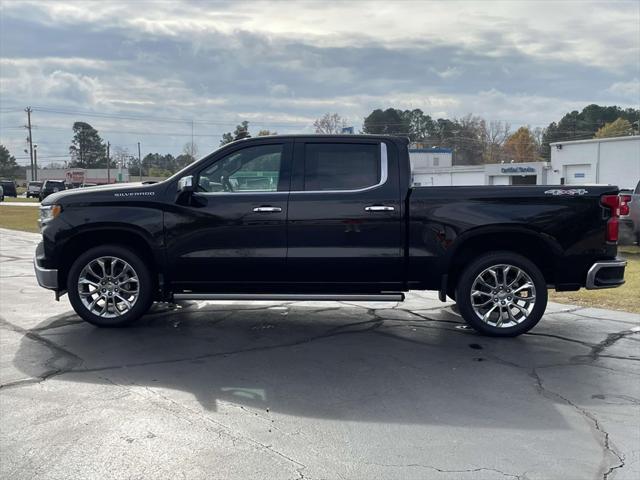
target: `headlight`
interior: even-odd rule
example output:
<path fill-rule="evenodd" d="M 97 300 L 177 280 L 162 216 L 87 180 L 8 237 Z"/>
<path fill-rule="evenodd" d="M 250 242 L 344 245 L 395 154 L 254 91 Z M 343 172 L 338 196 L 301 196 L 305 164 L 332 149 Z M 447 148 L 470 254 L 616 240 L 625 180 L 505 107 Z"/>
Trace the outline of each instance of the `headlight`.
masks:
<path fill-rule="evenodd" d="M 43 223 L 52 219 L 56 218 L 62 211 L 62 206 L 57 204 L 52 205 L 44 206 L 40 206 L 40 222 Z"/>

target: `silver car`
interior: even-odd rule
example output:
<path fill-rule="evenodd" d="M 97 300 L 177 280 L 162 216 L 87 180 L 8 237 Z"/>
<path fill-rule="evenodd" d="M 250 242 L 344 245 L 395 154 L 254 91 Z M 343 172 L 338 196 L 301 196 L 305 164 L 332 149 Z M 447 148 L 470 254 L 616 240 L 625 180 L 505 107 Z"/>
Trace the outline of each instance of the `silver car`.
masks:
<path fill-rule="evenodd" d="M 620 196 L 626 196 L 629 209 L 628 214 L 621 214 L 620 219 L 620 227 L 621 239 L 626 243 L 633 244 L 634 242 L 640 245 L 640 181 L 639 181 L 634 191 L 621 191 Z"/>
<path fill-rule="evenodd" d="M 27 186 L 26 197 L 28 198 L 32 197 L 34 198 L 38 198 L 42 187 L 43 183 L 42 181 L 30 181 Z"/>

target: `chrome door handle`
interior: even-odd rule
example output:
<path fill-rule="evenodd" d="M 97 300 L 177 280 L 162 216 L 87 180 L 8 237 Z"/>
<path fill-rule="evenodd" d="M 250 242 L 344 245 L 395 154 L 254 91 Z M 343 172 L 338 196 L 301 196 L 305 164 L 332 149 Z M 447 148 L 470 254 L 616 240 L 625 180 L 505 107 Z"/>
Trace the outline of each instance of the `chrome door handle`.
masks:
<path fill-rule="evenodd" d="M 271 213 L 280 212 L 282 211 L 282 208 L 278 207 L 266 206 L 260 206 L 262 207 L 257 207 L 253 209 L 253 212 Z"/>
<path fill-rule="evenodd" d="M 384 212 L 393 211 L 396 209 L 392 206 L 377 205 L 374 205 L 370 206 L 364 207 L 365 211 L 374 212 Z"/>

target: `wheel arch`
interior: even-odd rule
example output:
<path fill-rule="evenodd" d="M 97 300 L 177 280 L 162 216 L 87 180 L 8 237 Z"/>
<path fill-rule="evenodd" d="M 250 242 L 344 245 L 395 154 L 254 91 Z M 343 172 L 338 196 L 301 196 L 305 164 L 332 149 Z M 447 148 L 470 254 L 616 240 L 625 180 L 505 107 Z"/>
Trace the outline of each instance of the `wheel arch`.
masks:
<path fill-rule="evenodd" d="M 458 237 L 449 254 L 447 273 L 447 293 L 451 292 L 455 287 L 460 274 L 466 265 L 477 256 L 492 251 L 507 251 L 519 254 L 533 262 L 541 271 L 547 284 L 555 284 L 555 262 L 562 254 L 562 249 L 554 239 L 544 234 L 522 226 L 500 226 L 502 227 L 483 228 L 475 229 Z"/>
<path fill-rule="evenodd" d="M 58 276 L 61 289 L 66 289 L 67 276 L 73 262 L 67 259 L 74 259 L 91 248 L 104 245 L 118 245 L 131 249 L 145 261 L 156 282 L 161 282 L 159 278 L 163 272 L 162 256 L 154 241 L 146 232 L 134 226 L 110 225 L 100 225 L 74 232 L 63 245 L 60 252 L 61 264 Z"/>

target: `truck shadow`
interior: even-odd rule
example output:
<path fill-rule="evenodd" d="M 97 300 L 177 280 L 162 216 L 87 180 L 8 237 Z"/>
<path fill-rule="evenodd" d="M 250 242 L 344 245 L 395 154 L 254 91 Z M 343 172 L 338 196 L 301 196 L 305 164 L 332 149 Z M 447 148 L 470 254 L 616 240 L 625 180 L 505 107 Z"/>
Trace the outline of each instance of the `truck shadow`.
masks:
<path fill-rule="evenodd" d="M 464 427 L 550 429 L 566 428 L 563 417 L 548 403 L 561 401 L 544 388 L 538 368 L 550 365 L 576 365 L 587 362 L 591 348 L 587 343 L 562 338 L 547 327 L 548 334 L 523 336 L 515 339 L 494 339 L 480 336 L 464 328 L 459 318 L 448 309 L 432 309 L 418 314 L 396 308 L 377 309 L 341 304 L 318 305 L 299 303 L 291 304 L 235 305 L 191 303 L 176 309 L 159 306 L 133 327 L 124 329 L 98 329 L 81 321 L 73 312 L 50 318 L 24 334 L 14 361 L 16 368 L 34 380 L 98 383 L 126 388 L 141 386 L 185 404 L 215 412 L 222 404 L 295 416 L 350 421 L 446 424 Z M 565 373 L 574 383 L 576 372 L 589 373 L 586 368 Z M 601 376 L 599 389 L 607 391 L 607 376 Z"/>

